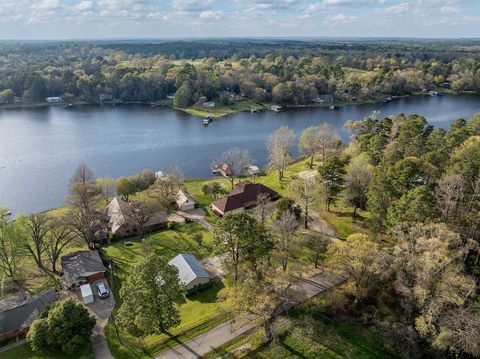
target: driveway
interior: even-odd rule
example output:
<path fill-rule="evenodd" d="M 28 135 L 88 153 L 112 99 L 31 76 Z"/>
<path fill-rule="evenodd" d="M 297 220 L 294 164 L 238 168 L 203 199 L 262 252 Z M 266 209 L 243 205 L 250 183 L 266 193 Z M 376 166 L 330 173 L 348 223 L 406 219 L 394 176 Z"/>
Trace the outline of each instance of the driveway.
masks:
<path fill-rule="evenodd" d="M 195 209 L 187 211 L 182 211 L 178 210 L 175 212 L 169 215 L 169 221 L 171 217 L 172 219 L 170 220 L 177 222 L 181 221 L 182 218 L 184 220 L 183 221 L 187 218 L 200 224 L 206 228 L 207 230 L 212 232 L 214 228 L 213 227 L 209 222 L 205 220 L 205 212 L 206 211 L 201 208 L 195 208 Z"/>
<path fill-rule="evenodd" d="M 108 320 L 115 305 L 114 297 L 109 287 L 106 279 L 102 279 L 91 284 L 92 291 L 94 295 L 94 302 L 84 306 L 90 311 L 90 313 L 96 317 L 97 321 L 92 334 L 91 340 L 93 352 L 96 359 L 114 359 L 109 350 L 107 342 L 104 335 L 104 328 Z M 95 284 L 103 282 L 110 292 L 110 297 L 103 299 L 99 299 Z M 77 290 L 76 293 L 78 300 L 83 303 L 80 290 Z"/>

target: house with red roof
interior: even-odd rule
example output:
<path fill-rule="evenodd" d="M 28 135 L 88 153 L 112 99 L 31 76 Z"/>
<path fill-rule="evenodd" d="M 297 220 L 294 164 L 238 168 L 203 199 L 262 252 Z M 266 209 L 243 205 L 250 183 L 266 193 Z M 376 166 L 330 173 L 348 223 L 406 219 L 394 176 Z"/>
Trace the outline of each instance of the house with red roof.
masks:
<path fill-rule="evenodd" d="M 219 216 L 223 216 L 228 213 L 232 214 L 239 213 L 246 209 L 256 205 L 261 194 L 267 195 L 272 200 L 276 200 L 279 196 L 277 192 L 260 183 L 253 183 L 249 181 L 244 181 L 235 185 L 234 189 L 231 190 L 228 195 L 222 198 L 218 199 L 212 203 L 212 211 Z"/>

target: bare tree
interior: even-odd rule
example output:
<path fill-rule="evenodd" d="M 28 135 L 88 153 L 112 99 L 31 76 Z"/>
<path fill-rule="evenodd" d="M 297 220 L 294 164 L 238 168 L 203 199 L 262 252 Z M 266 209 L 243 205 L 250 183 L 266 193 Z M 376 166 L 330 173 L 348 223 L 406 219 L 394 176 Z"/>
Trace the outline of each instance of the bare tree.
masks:
<path fill-rule="evenodd" d="M 315 268 L 318 268 L 318 264 L 319 260 L 321 254 L 326 252 L 327 248 L 331 241 L 328 237 L 320 233 L 312 233 L 308 235 L 307 235 L 305 239 L 306 239 L 306 246 L 312 250 L 314 252 L 315 256 L 314 262 Z"/>
<path fill-rule="evenodd" d="M 236 179 L 244 175 L 249 165 L 251 164 L 252 160 L 248 151 L 249 150 L 242 150 L 236 147 L 222 153 L 218 159 L 213 163 L 213 167 L 220 167 L 222 175 L 230 181 L 233 190 L 235 178 Z"/>
<path fill-rule="evenodd" d="M 72 229 L 76 235 L 83 239 L 87 245 L 89 249 L 94 249 L 97 240 L 96 233 L 101 230 L 105 230 L 108 220 L 106 216 L 103 212 L 97 211 L 88 212 L 88 213 L 76 208 L 71 208 L 67 215 L 68 220 L 68 224 Z"/>
<path fill-rule="evenodd" d="M 50 233 L 46 242 L 46 254 L 51 266 L 52 271 L 57 274 L 59 273 L 56 266 L 59 259 L 61 257 L 65 250 L 77 237 L 71 226 L 69 226 L 67 221 L 64 217 L 56 220 L 51 227 Z"/>
<path fill-rule="evenodd" d="M 282 266 L 283 271 L 285 272 L 288 264 L 288 259 L 292 256 L 293 240 L 293 235 L 296 230 L 298 226 L 298 222 L 293 212 L 291 211 L 284 211 L 277 220 L 275 220 L 273 224 L 272 229 L 275 234 L 275 243 L 274 245 L 276 254 L 279 256 Z"/>
<path fill-rule="evenodd" d="M 334 131 L 332 125 L 324 123 L 319 126 L 318 132 L 318 136 L 319 150 L 322 154 L 322 159 L 323 163 L 328 157 L 328 151 L 334 148 L 336 144 L 340 141 L 340 137 L 337 132 Z"/>
<path fill-rule="evenodd" d="M 96 181 L 98 187 L 100 188 L 101 194 L 106 203 L 107 204 L 108 204 L 110 199 L 114 197 L 116 193 L 116 181 L 113 179 L 109 177 L 104 177 L 102 178 L 98 178 Z"/>
<path fill-rule="evenodd" d="M 142 238 L 144 237 L 146 224 L 155 216 L 159 215 L 159 212 L 166 209 L 165 205 L 161 202 L 153 198 L 146 196 L 140 200 L 133 202 L 129 203 L 124 209 L 124 214 L 128 219 L 132 226 L 136 228 L 139 236 Z"/>
<path fill-rule="evenodd" d="M 368 163 L 368 159 L 364 156 L 354 157 L 347 169 L 347 173 L 345 179 L 345 198 L 348 204 L 354 206 L 353 216 L 355 217 L 358 208 L 362 209 L 366 209 L 367 201 L 367 192 L 370 182 L 372 174 L 372 166 Z"/>
<path fill-rule="evenodd" d="M 310 157 L 310 161 L 309 164 L 310 168 L 313 168 L 313 162 L 315 154 L 317 154 L 320 148 L 320 135 L 319 137 L 320 132 L 318 126 L 312 126 L 305 129 L 300 136 L 299 145 L 300 152 Z"/>
<path fill-rule="evenodd" d="M 443 216 L 443 220 L 447 222 L 452 218 L 455 218 L 461 205 L 461 202 L 464 197 L 465 193 L 465 184 L 464 180 L 462 176 L 458 174 L 454 174 L 445 177 L 440 180 L 436 189 L 435 194 L 437 201 L 438 206 Z"/>
<path fill-rule="evenodd" d="M 271 198 L 268 194 L 264 193 L 262 193 L 258 195 L 257 199 L 257 203 L 253 211 L 254 215 L 255 218 L 263 225 L 265 225 L 265 222 L 268 217 L 274 212 L 274 204 L 271 200 Z"/>
<path fill-rule="evenodd" d="M 10 214 L 7 209 L 0 208 L 0 268 L 3 273 L 15 281 L 18 280 L 24 255 L 24 247 L 21 240 L 21 236 L 18 232 L 18 226 L 10 220 Z"/>
<path fill-rule="evenodd" d="M 47 249 L 47 237 L 51 230 L 51 223 L 52 219 L 47 215 L 43 213 L 33 214 L 26 218 L 22 218 L 21 220 L 26 230 L 25 248 L 32 257 L 39 268 L 46 271 L 43 261 L 43 257 Z"/>
<path fill-rule="evenodd" d="M 290 129 L 286 126 L 282 126 L 275 131 L 268 139 L 267 144 L 268 157 L 269 161 L 269 166 L 278 170 L 279 180 L 282 180 L 284 177 L 284 172 L 286 168 L 291 161 L 291 156 L 290 149 L 294 146 L 295 142 L 295 138 L 294 131 Z"/>
<path fill-rule="evenodd" d="M 304 217 L 304 227 L 308 229 L 308 221 L 310 208 L 321 200 L 324 195 L 324 191 L 323 187 L 320 183 L 317 178 L 313 177 L 304 178 L 298 177 L 291 181 L 288 189 L 290 197 L 294 199 L 296 203 L 300 205 L 302 209 Z"/>
<path fill-rule="evenodd" d="M 67 197 L 68 203 L 73 207 L 77 208 L 86 213 L 94 211 L 100 195 L 100 190 L 95 182 L 93 172 L 84 164 L 78 167 L 71 180 L 69 195 Z"/>

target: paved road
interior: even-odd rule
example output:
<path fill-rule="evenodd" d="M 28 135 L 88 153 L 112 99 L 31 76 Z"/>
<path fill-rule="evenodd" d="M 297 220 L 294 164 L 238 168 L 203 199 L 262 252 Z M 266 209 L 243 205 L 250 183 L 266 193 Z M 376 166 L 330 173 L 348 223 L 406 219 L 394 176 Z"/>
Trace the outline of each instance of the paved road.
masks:
<path fill-rule="evenodd" d="M 214 328 L 208 332 L 194 338 L 178 345 L 170 350 L 163 353 L 156 357 L 156 359 L 190 359 L 199 358 L 242 334 L 254 328 L 254 325 L 247 325 L 232 332 L 232 322 L 229 321 Z M 298 287 L 305 292 L 307 297 L 312 297 L 323 293 L 337 285 L 343 283 L 346 279 L 339 276 L 324 272 L 315 275 L 307 279 L 303 279 L 299 282 Z"/>

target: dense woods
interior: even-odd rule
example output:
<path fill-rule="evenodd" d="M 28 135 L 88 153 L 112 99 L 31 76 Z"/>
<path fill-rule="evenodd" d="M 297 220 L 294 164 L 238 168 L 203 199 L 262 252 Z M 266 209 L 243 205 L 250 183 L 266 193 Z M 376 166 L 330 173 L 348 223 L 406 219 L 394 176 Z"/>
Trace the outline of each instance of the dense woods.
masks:
<path fill-rule="evenodd" d="M 284 41 L 259 42 L 237 41 L 169 42 L 150 44 L 140 42 L 124 43 L 61 43 L 9 44 L 0 46 L 0 103 L 31 103 L 44 102 L 47 96 L 61 96 L 64 102 L 82 101 L 92 103 L 103 101 L 137 102 L 155 102 L 174 94 L 173 104 L 177 107 L 186 107 L 214 99 L 226 104 L 246 98 L 262 101 L 271 101 L 288 105 L 307 105 L 323 95 L 331 95 L 338 101 L 367 100 L 384 96 L 407 95 L 442 86 L 457 91 L 480 91 L 480 61 L 474 51 L 475 41 L 431 43 L 427 41 L 371 43 L 365 40 L 356 42 Z"/>

